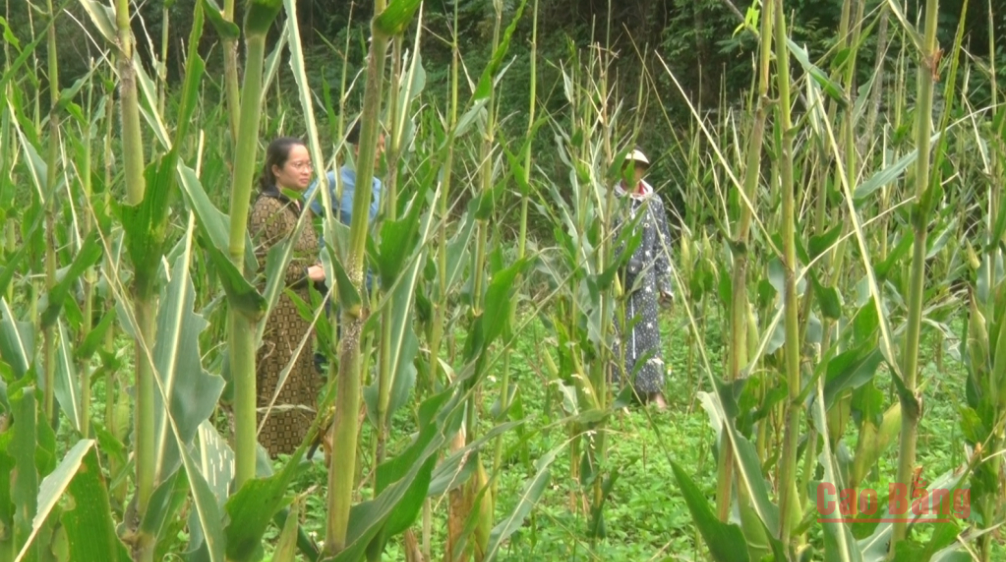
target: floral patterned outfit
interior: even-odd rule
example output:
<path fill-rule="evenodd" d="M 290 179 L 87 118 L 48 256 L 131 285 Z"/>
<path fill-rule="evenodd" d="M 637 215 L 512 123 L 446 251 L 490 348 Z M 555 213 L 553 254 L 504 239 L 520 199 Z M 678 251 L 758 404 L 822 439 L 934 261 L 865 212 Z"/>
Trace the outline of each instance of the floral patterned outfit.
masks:
<path fill-rule="evenodd" d="M 615 187 L 625 214 L 616 221 L 616 234 L 620 231 L 624 223 L 632 223 L 639 213 L 645 213 L 635 225 L 640 231 L 641 241 L 622 272 L 623 286 L 627 294 L 624 318 L 617 318 L 618 331 L 623 333 L 622 326 L 629 326 L 628 332 L 620 334 L 614 347 L 616 361 L 621 361 L 624 347 L 624 372 L 619 367 L 616 372 L 633 380 L 636 392 L 641 398 L 662 391 L 664 383 L 665 364 L 663 360 L 658 315 L 660 294 L 673 295 L 670 234 L 665 209 L 660 197 L 655 195 L 651 186 L 641 181 L 636 190 L 628 194 L 621 185 Z M 637 365 L 640 359 L 645 359 L 645 364 Z"/>
<path fill-rule="evenodd" d="M 302 340 L 306 341 L 288 374 L 259 435 L 259 441 L 272 457 L 281 454 L 290 454 L 299 446 L 315 416 L 317 397 L 322 382 L 314 366 L 310 323 L 302 317 L 293 301 L 285 293 L 281 293 L 268 319 L 256 360 L 258 424 L 262 422 L 263 410 L 268 407 L 283 371 L 293 358 Z M 300 204 L 289 199 L 277 190 L 264 191 L 253 204 L 249 224 L 259 262 L 264 264 L 269 249 L 292 235 L 300 214 Z M 318 238 L 308 223 L 294 244 L 291 260 L 284 274 L 286 285 L 306 302 L 310 302 L 307 268 L 317 262 Z"/>

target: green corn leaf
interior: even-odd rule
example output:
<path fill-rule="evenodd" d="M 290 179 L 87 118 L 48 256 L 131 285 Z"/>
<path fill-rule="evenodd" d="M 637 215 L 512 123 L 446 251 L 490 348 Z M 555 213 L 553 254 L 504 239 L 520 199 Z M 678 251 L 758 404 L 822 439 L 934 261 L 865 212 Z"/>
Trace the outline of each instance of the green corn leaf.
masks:
<path fill-rule="evenodd" d="M 6 19 L 0 16 L 0 25 L 3 29 L 3 39 L 9 44 L 19 53 L 22 51 L 20 44 L 16 36 L 12 32 Z"/>
<path fill-rule="evenodd" d="M 448 140 L 451 141 L 466 134 L 471 127 L 476 121 L 479 116 L 484 110 L 488 102 L 488 98 L 477 98 L 472 105 L 457 121 L 453 134 Z"/>
<path fill-rule="evenodd" d="M 282 7 L 282 0 L 250 0 L 247 4 L 244 23 L 244 27 L 246 38 L 266 35 L 280 11 Z"/>
<path fill-rule="evenodd" d="M 375 256 L 382 286 L 391 287 L 397 282 L 402 269 L 410 258 L 414 258 L 414 249 L 428 241 L 428 228 L 425 228 L 421 238 L 416 235 L 421 223 L 430 224 L 428 213 L 424 220 L 420 222 L 420 214 L 423 207 L 422 203 L 425 197 L 425 189 L 421 189 L 413 198 L 408 211 L 401 219 L 393 221 L 384 221 L 381 226 L 379 249 Z"/>
<path fill-rule="evenodd" d="M 470 462 L 486 443 L 493 441 L 497 437 L 510 430 L 523 425 L 524 419 L 516 421 L 504 423 L 497 425 L 476 440 L 459 450 L 452 453 L 441 462 L 434 470 L 428 492 L 428 497 L 438 497 L 464 484 L 475 471 L 476 463 Z"/>
<path fill-rule="evenodd" d="M 208 18 L 210 22 L 222 40 L 238 40 L 240 37 L 240 29 L 238 25 L 223 18 L 223 11 L 214 0 L 201 0 Z"/>
<path fill-rule="evenodd" d="M 9 66 L 0 77 L 0 91 L 5 91 L 9 81 L 13 80 L 16 76 L 20 77 L 23 74 L 18 72 L 21 68 L 35 53 L 36 48 L 46 40 L 48 27 L 55 21 L 51 18 L 46 18 L 46 23 L 43 29 L 37 29 L 35 33 L 35 39 L 23 49 L 13 62 Z M 39 81 L 33 72 L 27 73 L 29 82 L 38 87 Z"/>
<path fill-rule="evenodd" d="M 527 4 L 527 0 L 521 0 L 521 1 L 512 20 L 504 32 L 498 45 L 489 62 L 486 66 L 481 75 L 473 97 L 474 101 L 487 99 L 492 91 L 494 82 L 498 76 L 503 59 L 508 51 L 512 36 Z"/>
<path fill-rule="evenodd" d="M 284 524 L 282 525 L 281 530 L 272 559 L 273 562 L 296 562 L 298 532 L 299 526 L 298 527 L 299 506 L 298 502 L 294 502 Z"/>
<path fill-rule="evenodd" d="M 887 5 L 898 21 L 918 53 L 922 53 L 923 38 L 921 35 L 909 21 L 904 12 L 900 3 L 894 0 L 888 0 Z"/>
<path fill-rule="evenodd" d="M 186 55 L 185 76 L 181 92 L 181 100 L 176 118 L 177 126 L 172 147 L 173 167 L 178 161 L 177 151 L 187 137 L 189 128 L 193 121 L 192 117 L 196 108 L 200 101 L 199 97 L 201 80 L 205 71 L 205 63 L 199 53 L 203 28 L 204 4 L 198 0 L 195 5 Z"/>
<path fill-rule="evenodd" d="M 12 458 L 17 476 L 17 485 L 11 488 L 11 497 L 14 507 L 14 545 L 29 548 L 29 538 L 38 530 L 33 530 L 33 520 L 38 508 L 37 492 L 40 480 L 40 474 L 34 458 L 37 452 L 36 437 L 48 424 L 43 420 L 40 424 L 36 387 L 25 377 L 24 382 L 11 390 L 10 399 L 15 421 L 8 451 Z M 37 549 L 22 550 L 20 555 L 26 560 L 37 560 Z"/>
<path fill-rule="evenodd" d="M 833 246 L 841 236 L 845 225 L 839 224 L 820 235 L 811 236 L 808 245 L 809 255 L 810 261 L 815 259 Z"/>
<path fill-rule="evenodd" d="M 509 310 L 513 285 L 518 276 L 522 274 L 529 263 L 528 259 L 524 258 L 517 261 L 509 267 L 494 274 L 487 289 L 485 299 L 485 306 L 482 317 L 483 330 L 485 339 L 484 346 L 490 345 L 496 338 L 507 330 L 509 325 Z"/>
<path fill-rule="evenodd" d="M 218 209 L 209 198 L 200 180 L 192 169 L 179 162 L 177 166 L 179 181 L 188 208 L 196 214 L 201 244 L 205 247 L 211 245 L 223 254 L 229 246 L 229 238 L 230 220 L 229 216 Z M 244 267 L 245 271 L 255 271 L 258 267 L 250 237 L 246 237 Z"/>
<path fill-rule="evenodd" d="M 856 543 L 849 526 L 846 522 L 821 522 L 825 532 L 825 560 L 829 562 L 862 562 L 863 558 L 859 547 Z M 823 448 L 817 460 L 822 466 L 824 470 L 824 477 L 823 482 L 832 484 L 837 491 L 843 488 L 838 476 L 839 470 L 836 459 L 831 449 L 831 440 L 825 437 Z M 825 399 L 825 387 L 822 380 L 818 377 L 812 417 L 819 434 L 828 436 L 826 404 Z M 833 501 L 838 502 L 837 492 Z M 829 517 L 824 514 L 819 517 Z"/>
<path fill-rule="evenodd" d="M 358 306 L 363 302 L 360 293 L 350 279 L 346 271 L 342 262 L 333 255 L 333 252 L 324 252 L 323 255 L 330 258 L 332 267 L 336 277 L 336 287 L 338 292 L 339 304 L 345 309 L 352 309 Z M 271 250 L 269 258 L 271 263 L 273 260 L 273 253 Z"/>
<path fill-rule="evenodd" d="M 942 226 L 940 231 L 933 236 L 929 237 L 927 241 L 927 250 L 925 259 L 928 260 L 934 257 L 942 251 L 946 246 L 949 240 L 958 233 L 958 222 L 955 217 Z"/>
<path fill-rule="evenodd" d="M 15 509 L 10 478 L 0 478 L 0 522 L 6 529 L 14 529 L 14 521 Z M 8 475 L 14 473 L 15 467 L 15 461 L 10 451 L 12 445 L 13 431 L 7 431 L 0 434 L 0 474 Z M 2 542 L 13 544 L 13 536 L 9 536 Z"/>
<path fill-rule="evenodd" d="M 149 507 L 141 522 L 140 529 L 156 538 L 159 542 L 167 538 L 166 534 L 172 527 L 173 520 L 187 498 L 189 490 L 189 485 L 184 471 L 175 471 L 173 474 L 159 484 L 151 495 L 149 502 Z"/>
<path fill-rule="evenodd" d="M 85 455 L 91 450 L 95 442 L 89 439 L 79 441 L 70 450 L 54 471 L 46 476 L 37 489 L 38 493 L 30 531 L 17 556 L 15 562 L 26 559 L 31 559 L 29 552 L 35 544 L 34 542 L 50 516 L 54 511 L 83 463 Z M 112 547 L 104 552 L 108 555 L 117 556 L 116 552 Z M 33 487 L 27 490 L 33 494 L 37 488 Z M 102 556 L 96 559 L 115 559 Z M 110 514 L 109 510 L 103 512 L 106 517 Z M 27 400 L 22 404 L 31 404 Z M 95 507 L 101 508 L 100 504 Z"/>
<path fill-rule="evenodd" d="M 82 361 L 89 360 L 98 349 L 104 342 L 106 333 L 108 329 L 113 323 L 116 316 L 114 308 L 111 308 L 103 314 L 101 319 L 97 325 L 93 326 L 86 336 L 83 342 L 74 351 L 74 359 Z"/>
<path fill-rule="evenodd" d="M 261 558 L 262 552 L 262 538 L 275 514 L 289 503 L 289 499 L 285 497 L 287 487 L 298 471 L 297 463 L 288 462 L 282 471 L 267 478 L 258 478 L 247 481 L 237 493 L 230 498 L 225 506 L 231 522 L 225 529 L 227 536 L 227 559 L 234 561 L 244 561 Z"/>
<path fill-rule="evenodd" d="M 111 45 L 117 43 L 117 35 L 115 21 L 115 14 L 112 8 L 105 3 L 100 2 L 97 0 L 79 0 L 81 5 L 90 17 L 92 22 L 107 42 Z"/>
<path fill-rule="evenodd" d="M 812 273 L 811 278 L 814 294 L 825 318 L 836 320 L 840 318 L 842 314 L 841 300 L 840 295 L 835 287 L 825 287 L 820 284 L 816 274 Z"/>
<path fill-rule="evenodd" d="M 211 562 L 224 562 L 224 536 L 221 510 L 217 502 L 217 498 L 200 471 L 196 463 L 187 449 L 181 449 L 182 462 L 189 480 L 189 486 L 193 499 L 189 528 L 190 534 L 194 537 L 198 534 L 202 539 L 202 546 L 205 550 L 205 557 Z"/>
<path fill-rule="evenodd" d="M 857 388 L 871 380 L 880 364 L 884 360 L 883 355 L 875 343 L 865 342 L 863 345 L 840 354 L 830 360 L 827 367 L 824 395 L 825 408 L 830 409 L 838 398 L 845 390 Z"/>
<path fill-rule="evenodd" d="M 993 250 L 1006 233 L 1006 198 L 1000 198 L 1000 206 L 996 213 L 994 225 L 992 234 L 985 249 L 986 253 L 992 252 Z"/>
<path fill-rule="evenodd" d="M 844 108 L 849 103 L 846 94 L 839 84 L 831 80 L 827 73 L 815 65 L 810 61 L 808 52 L 793 41 L 788 36 L 786 40 L 788 49 L 798 61 L 807 73 L 819 84 L 826 94 Z"/>
<path fill-rule="evenodd" d="M 285 57 L 283 55 L 290 41 L 287 33 L 281 33 L 271 52 L 266 56 L 264 62 L 262 86 L 261 87 L 260 107 L 266 107 L 273 82 Z M 287 29 L 296 24 L 297 18 L 293 17 L 287 20 L 288 24 Z M 313 113 L 311 113 L 309 119 L 313 122 Z M 291 56 L 291 66 L 295 65 Z M 294 45 L 290 44 L 292 54 Z M 285 3 L 290 0 L 284 0 Z"/>
<path fill-rule="evenodd" d="M 885 260 L 876 266 L 875 272 L 878 277 L 882 279 L 887 277 L 893 266 L 906 256 L 913 247 L 915 237 L 913 228 L 903 228 L 903 233 L 897 244 L 890 252 Z"/>
<path fill-rule="evenodd" d="M 49 195 L 54 192 L 53 186 L 47 186 L 48 163 L 41 156 L 36 146 L 36 141 L 29 137 L 30 132 L 26 134 L 26 130 L 31 131 L 26 124 L 22 123 L 22 125 L 16 129 L 18 138 L 27 158 L 26 167 L 40 201 L 44 203 L 49 200 Z"/>
<path fill-rule="evenodd" d="M 394 0 L 374 19 L 374 28 L 375 32 L 380 32 L 386 35 L 391 36 L 402 34 L 411 22 L 417 10 L 421 4 L 421 0 Z"/>
<path fill-rule="evenodd" d="M 208 243 L 203 245 L 215 269 L 228 298 L 228 302 L 231 306 L 240 311 L 254 322 L 259 321 L 267 309 L 268 304 L 265 298 L 241 273 L 227 255 L 212 244 Z"/>
<path fill-rule="evenodd" d="M 551 450 L 536 461 L 536 472 L 529 480 L 524 483 L 516 504 L 512 511 L 507 515 L 491 530 L 489 543 L 484 560 L 491 561 L 495 559 L 506 540 L 520 528 L 534 506 L 539 500 L 544 492 L 550 480 L 551 475 L 550 468 L 560 453 L 566 448 L 565 444 Z"/>
<path fill-rule="evenodd" d="M 103 252 L 97 236 L 98 232 L 95 230 L 84 240 L 73 261 L 62 277 L 50 291 L 48 297 L 48 304 L 42 315 L 41 326 L 44 329 L 52 326 L 55 322 L 71 289 L 82 275 L 100 259 Z"/>
<path fill-rule="evenodd" d="M 137 89 L 140 95 L 139 108 L 140 113 L 150 126 L 153 136 L 166 152 L 172 149 L 170 132 L 158 108 L 158 89 L 155 82 L 147 72 L 145 62 L 140 55 L 140 49 L 134 49 L 132 66 L 135 74 Z"/>
<path fill-rule="evenodd" d="M 743 533 L 737 525 L 724 523 L 718 520 L 710 507 L 706 498 L 683 469 L 672 461 L 671 465 L 676 480 L 694 521 L 708 548 L 712 559 L 718 562 L 744 562 L 749 560 L 747 548 Z"/>
<path fill-rule="evenodd" d="M 83 421 L 82 414 L 80 379 L 77 374 L 72 349 L 73 342 L 67 333 L 64 323 L 60 320 L 57 325 L 58 346 L 56 352 L 56 361 L 54 391 L 55 397 L 69 420 L 73 429 L 79 432 Z"/>
<path fill-rule="evenodd" d="M 347 562 L 361 560 L 365 553 L 383 550 L 383 543 L 393 535 L 392 531 L 402 529 L 413 521 L 421 508 L 429 487 L 432 473 L 439 451 L 460 426 L 464 403 L 454 387 L 424 401 L 420 406 L 420 433 L 407 450 L 378 467 L 377 482 L 378 495 L 375 499 L 355 505 L 351 508 L 346 548 L 335 557 L 332 562 Z"/>
<path fill-rule="evenodd" d="M 432 211 L 427 213 L 420 220 L 419 213 L 427 191 L 421 188 L 413 198 L 408 211 L 402 221 L 385 222 L 382 228 L 380 251 L 377 259 L 383 286 L 391 293 L 390 298 L 391 314 L 390 369 L 391 376 L 390 397 L 387 415 L 391 416 L 399 408 L 405 405 L 414 386 L 417 374 L 413 361 L 419 349 L 419 340 L 412 327 L 414 307 L 413 300 L 417 292 L 421 266 L 426 262 L 427 248 L 432 232 Z M 368 404 L 368 413 L 377 411 L 378 380 L 364 390 L 364 394 Z M 376 322 L 381 316 L 372 314 L 371 319 Z M 421 227 L 422 231 L 418 237 L 415 232 Z M 404 226 L 403 221 L 412 225 Z"/>
<path fill-rule="evenodd" d="M 171 425 L 177 429 L 181 442 L 187 447 L 192 441 L 200 424 L 212 414 L 224 385 L 223 378 L 207 373 L 202 367 L 198 338 L 209 323 L 193 310 L 195 293 L 191 277 L 190 250 L 177 258 L 172 270 L 171 281 L 164 291 L 158 313 L 157 336 L 153 351 L 156 380 L 162 392 L 155 395 L 155 431 L 158 478 L 160 482 L 176 470 L 180 461 L 178 457 L 178 443 L 172 437 Z M 174 419 L 169 424 L 168 416 Z"/>
<path fill-rule="evenodd" d="M 770 502 L 765 479 L 761 470 L 761 464 L 754 445 L 737 431 L 732 420 L 727 416 L 719 393 L 699 392 L 698 396 L 710 419 L 712 426 L 717 433 L 725 430 L 728 442 L 733 449 L 737 463 L 737 482 L 746 488 L 751 499 L 753 508 L 772 536 L 778 536 L 780 522 L 778 507 Z"/>
<path fill-rule="evenodd" d="M 126 248 L 134 265 L 135 283 L 141 293 L 149 293 L 155 290 L 154 283 L 164 250 L 163 246 L 166 233 L 166 224 L 170 200 L 168 190 L 163 188 L 165 184 L 164 157 L 150 164 L 145 171 L 147 189 L 143 201 L 136 206 L 120 205 L 119 212 L 125 236 Z M 137 294 L 137 298 L 149 298 L 151 294 Z"/>
<path fill-rule="evenodd" d="M 865 182 L 856 186 L 853 193 L 853 197 L 858 206 L 865 199 L 882 187 L 887 185 L 901 177 L 901 176 L 908 167 L 914 164 L 918 156 L 918 148 L 916 148 L 906 154 L 895 163 L 875 173 Z M 930 147 L 940 139 L 940 133 L 935 133 L 930 140 Z"/>
<path fill-rule="evenodd" d="M 879 428 L 871 422 L 866 422 L 861 425 L 859 440 L 863 443 L 858 446 L 856 455 L 853 461 L 853 466 L 847 485 L 854 488 L 858 487 L 862 479 L 896 440 L 899 434 L 902 420 L 900 403 L 894 402 L 883 415 Z"/>
<path fill-rule="evenodd" d="M 17 378 L 23 377 L 34 364 L 35 348 L 35 334 L 31 323 L 18 321 L 14 316 L 5 299 L 0 296 L 0 356 L 12 369 Z"/>
<path fill-rule="evenodd" d="M 64 509 L 61 520 L 66 532 L 69 545 L 70 560 L 98 560 L 112 562 L 129 562 L 131 559 L 128 551 L 117 535 L 107 489 L 98 460 L 97 450 L 92 440 L 85 447 L 84 455 L 65 491 L 64 501 L 69 500 L 69 507 Z M 82 440 L 71 452 L 78 449 Z"/>

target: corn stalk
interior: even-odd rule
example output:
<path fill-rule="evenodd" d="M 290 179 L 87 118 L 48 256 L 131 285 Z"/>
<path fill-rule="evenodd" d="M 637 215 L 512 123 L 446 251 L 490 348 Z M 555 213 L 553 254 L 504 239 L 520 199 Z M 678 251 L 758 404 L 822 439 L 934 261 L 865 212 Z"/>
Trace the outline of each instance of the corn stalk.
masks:
<path fill-rule="evenodd" d="M 784 369 L 788 392 L 785 415 L 786 419 L 779 483 L 780 493 L 780 539 L 786 549 L 792 548 L 794 539 L 793 531 L 803 515 L 796 483 L 796 469 L 801 407 L 800 343 L 796 278 L 798 267 L 795 243 L 795 199 L 793 175 L 793 128 L 791 115 L 789 52 L 787 46 L 786 21 L 782 0 L 775 0 L 775 11 L 774 18 L 776 39 L 777 83 L 779 102 L 777 109 L 779 136 L 782 140 L 780 158 L 782 201 L 782 224 L 784 280 L 784 320 L 785 324 Z"/>
<path fill-rule="evenodd" d="M 150 497 L 153 491 L 156 466 L 154 442 L 154 395 L 153 367 L 148 350 L 154 339 L 156 308 L 155 272 L 143 270 L 138 256 L 131 256 L 137 269 L 134 273 L 133 288 L 135 327 L 135 395 L 134 419 L 136 483 L 136 504 L 138 513 L 146 513 Z M 146 194 L 145 168 L 140 120 L 136 70 L 134 66 L 134 40 L 130 25 L 129 0 L 116 0 L 115 11 L 118 43 L 117 63 L 120 92 L 121 130 L 126 192 L 126 205 L 136 208 L 143 204 Z M 136 545 L 138 559 L 144 562 L 154 559 L 152 537 L 141 532 Z"/>
<path fill-rule="evenodd" d="M 773 8 L 774 3 L 765 3 L 761 16 L 760 51 L 758 67 L 758 85 L 757 110 L 749 139 L 739 220 L 736 225 L 734 235 L 731 314 L 730 319 L 731 340 L 729 355 L 728 377 L 731 382 L 743 376 L 743 370 L 748 362 L 748 320 L 750 308 L 747 289 L 747 274 L 750 250 L 748 246 L 751 223 L 756 208 L 758 187 L 761 176 L 762 143 L 767 115 L 770 61 L 772 52 Z M 717 498 L 717 516 L 722 521 L 726 522 L 730 512 L 733 462 L 733 451 L 722 432 L 720 447 Z"/>
<path fill-rule="evenodd" d="M 52 0 L 47 0 L 48 13 L 50 20 L 47 31 L 48 51 L 48 87 L 50 95 L 49 126 L 49 146 L 47 164 L 46 189 L 42 192 L 49 195 L 42 201 L 45 208 L 46 222 L 45 279 L 47 290 L 51 293 L 56 284 L 56 232 L 54 190 L 58 175 L 57 171 L 60 155 L 59 83 L 55 21 L 56 13 L 53 8 Z M 54 399 L 56 348 L 53 325 L 43 327 L 44 351 L 44 409 L 47 419 L 54 423 Z"/>
<path fill-rule="evenodd" d="M 247 103 L 241 105 L 230 206 L 229 257 L 239 273 L 243 272 L 248 215 L 258 146 L 258 135 L 261 110 L 259 103 L 261 96 L 266 36 L 282 5 L 279 0 L 256 0 L 248 5 L 244 26 L 247 53 L 242 96 Z M 228 323 L 229 333 L 228 341 L 231 370 L 235 392 L 234 408 L 235 424 L 235 482 L 238 489 L 255 475 L 256 426 L 255 319 L 233 305 L 229 311 Z"/>
<path fill-rule="evenodd" d="M 363 272 L 369 216 L 371 190 L 365 188 L 354 191 L 353 207 L 345 269 L 348 279 L 339 281 L 352 284 L 340 296 L 342 311 L 337 403 L 331 433 L 333 448 L 333 459 L 329 474 L 325 550 L 331 554 L 337 554 L 346 547 L 347 533 L 352 502 L 357 449 L 358 417 L 363 372 L 361 362 L 363 328 L 366 318 L 361 299 L 363 292 Z M 356 186 L 370 186 L 373 178 L 376 149 L 380 126 L 379 118 L 383 92 L 385 57 L 387 46 L 392 34 L 382 23 L 381 19 L 387 6 L 386 0 L 374 0 L 374 18 L 371 23 L 371 42 L 368 60 L 358 159 L 356 163 Z"/>
<path fill-rule="evenodd" d="M 938 18 L 938 0 L 927 0 L 925 11 L 925 32 L 919 55 L 921 62 L 917 72 L 917 87 L 915 141 L 918 152 L 915 169 L 915 206 L 911 218 L 915 237 L 907 305 L 908 317 L 902 359 L 903 388 L 899 388 L 903 419 L 901 432 L 897 482 L 910 488 L 915 465 L 918 428 L 922 413 L 921 397 L 918 393 L 919 347 L 925 285 L 927 242 L 929 219 L 939 187 L 938 181 L 931 185 L 930 168 L 930 143 L 934 85 L 938 75 L 938 65 L 941 52 L 937 49 L 936 35 Z M 902 519 L 894 523 L 890 553 L 895 553 L 898 542 L 906 538 L 908 524 Z"/>

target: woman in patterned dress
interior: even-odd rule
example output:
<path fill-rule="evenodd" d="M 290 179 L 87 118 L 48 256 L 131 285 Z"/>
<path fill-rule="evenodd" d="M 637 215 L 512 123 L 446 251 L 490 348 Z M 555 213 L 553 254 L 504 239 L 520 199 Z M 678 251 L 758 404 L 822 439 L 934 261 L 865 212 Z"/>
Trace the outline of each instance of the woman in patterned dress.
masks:
<path fill-rule="evenodd" d="M 616 233 L 623 223 L 632 223 L 640 213 L 644 213 L 635 224 L 642 238 L 622 273 L 623 285 L 626 292 L 625 316 L 616 324 L 629 327 L 627 333 L 621 334 L 615 346 L 616 360 L 620 366 L 619 371 L 633 381 L 637 396 L 644 402 L 652 402 L 660 409 L 667 408 L 663 393 L 665 366 L 663 359 L 658 316 L 660 304 L 670 304 L 673 300 L 671 252 L 670 237 L 664 205 L 653 189 L 643 178 L 650 162 L 640 150 L 634 150 L 626 157 L 625 166 L 634 166 L 634 186 L 630 188 L 622 181 L 615 187 L 622 213 L 616 220 Z M 637 365 L 638 360 L 645 360 L 644 364 Z"/>
<path fill-rule="evenodd" d="M 322 382 L 315 369 L 311 349 L 312 336 L 310 323 L 301 317 L 292 299 L 283 291 L 269 315 L 256 361 L 258 425 L 266 414 L 266 421 L 259 434 L 259 441 L 272 457 L 293 452 L 300 444 L 315 415 L 317 395 Z M 285 195 L 284 190 L 302 192 L 307 188 L 312 176 L 311 161 L 306 146 L 298 139 L 283 137 L 273 141 L 267 149 L 265 165 L 259 179 L 260 193 L 251 210 L 249 227 L 260 263 L 264 263 L 270 248 L 292 236 L 303 209 L 299 200 Z M 294 242 L 291 260 L 285 271 L 285 286 L 295 292 L 304 302 L 309 302 L 309 284 L 325 280 L 324 268 L 318 264 L 317 253 L 318 241 L 309 221 Z M 273 406 L 265 415 L 283 371 L 292 360 L 292 365 Z M 302 341 L 306 342 L 298 353 Z"/>

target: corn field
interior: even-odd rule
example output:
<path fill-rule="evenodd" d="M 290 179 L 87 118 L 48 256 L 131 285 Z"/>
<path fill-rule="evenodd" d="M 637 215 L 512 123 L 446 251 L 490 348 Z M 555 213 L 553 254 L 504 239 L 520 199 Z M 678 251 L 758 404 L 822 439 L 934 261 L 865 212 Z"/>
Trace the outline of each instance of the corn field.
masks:
<path fill-rule="evenodd" d="M 563 61 L 538 55 L 539 0 L 491 1 L 494 15 L 485 67 L 468 63 L 457 36 L 458 2 L 453 3 L 454 35 L 430 37 L 422 0 L 374 0 L 367 39 L 332 47 L 335 53 L 365 50 L 364 67 L 320 91 L 310 81 L 295 0 L 199 0 L 182 45 L 139 33 L 137 4 L 128 0 L 28 0 L 42 33 L 26 35 L 3 20 L 4 62 L 0 87 L 0 561 L 487 561 L 492 560 L 941 561 L 1006 559 L 1003 453 L 1006 449 L 1006 117 L 993 59 L 974 58 L 963 41 L 963 13 L 954 44 L 937 44 L 939 0 L 918 1 L 918 18 L 897 0 L 845 0 L 831 50 L 819 58 L 793 39 L 788 2 L 767 0 L 740 7 L 737 32 L 757 38 L 749 96 L 709 109 L 696 105 L 658 50 L 612 53 L 603 21 L 590 45 L 572 45 Z M 293 256 L 289 240 L 258 258 L 248 218 L 265 145 L 280 133 L 304 139 L 316 179 L 350 161 L 360 186 L 383 180 L 378 219 L 369 221 L 370 191 L 356 190 L 349 225 L 333 214 L 329 189 L 314 191 L 326 212 L 302 215 L 296 228 L 319 231 L 327 288 L 296 304 L 315 332 L 296 352 L 326 358 L 313 422 L 295 453 L 272 460 L 258 442 L 256 355 Z M 684 200 L 665 256 L 673 264 L 674 306 L 661 320 L 671 360 L 669 415 L 636 405 L 633 389 L 610 376 L 629 291 L 619 274 L 639 236 L 616 225 L 621 205 L 613 188 L 654 114 L 675 136 L 646 151 L 680 179 L 658 184 L 657 194 Z M 88 39 L 99 52 L 85 77 L 60 90 L 57 29 L 71 5 L 83 9 Z M 518 24 L 533 28 L 524 109 L 511 115 L 501 109 Z M 430 95 L 421 46 L 431 39 L 451 43 L 448 98 Z M 561 105 L 543 103 L 536 77 L 544 64 L 561 74 Z M 645 63 L 637 84 L 620 79 L 619 59 L 639 56 Z M 993 18 L 1001 7 L 989 0 L 963 6 Z M 357 153 L 343 139 L 357 118 L 362 125 Z M 867 70 L 859 51 L 869 42 L 882 56 Z M 975 83 L 990 87 L 990 103 L 974 106 Z M 178 83 L 167 80 L 168 59 L 182 61 Z M 625 523 L 632 510 L 646 513 L 645 530 Z M 672 122 L 670 106 L 684 110 L 688 123 Z M 223 75 L 211 74 L 209 56 L 221 58 Z M 639 477 L 663 469 L 663 486 Z M 207 29 L 221 39 L 207 55 Z"/>

